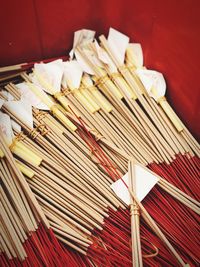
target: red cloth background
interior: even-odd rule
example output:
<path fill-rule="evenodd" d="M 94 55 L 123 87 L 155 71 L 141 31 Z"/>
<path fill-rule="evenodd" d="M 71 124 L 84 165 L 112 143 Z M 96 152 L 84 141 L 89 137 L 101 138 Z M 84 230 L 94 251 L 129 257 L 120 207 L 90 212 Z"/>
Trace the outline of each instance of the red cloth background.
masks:
<path fill-rule="evenodd" d="M 199 114 L 200 96 L 200 66 L 199 62 L 200 58 L 200 0 L 169 0 L 165 1 L 153 0 L 132 0 L 128 1 L 116 0 L 47 0 L 20 0 L 16 1 L 8 0 L 1 3 L 0 16 L 0 65 L 2 66 L 52 57 L 64 55 L 68 52 L 72 45 L 73 35 L 73 31 L 83 28 L 89 28 L 97 31 L 97 34 L 103 33 L 107 33 L 110 26 L 111 26 L 129 35 L 133 41 L 140 42 L 143 48 L 145 57 L 145 65 L 150 68 L 163 72 L 166 78 L 168 86 L 168 98 L 176 111 L 196 137 L 200 138 Z"/>

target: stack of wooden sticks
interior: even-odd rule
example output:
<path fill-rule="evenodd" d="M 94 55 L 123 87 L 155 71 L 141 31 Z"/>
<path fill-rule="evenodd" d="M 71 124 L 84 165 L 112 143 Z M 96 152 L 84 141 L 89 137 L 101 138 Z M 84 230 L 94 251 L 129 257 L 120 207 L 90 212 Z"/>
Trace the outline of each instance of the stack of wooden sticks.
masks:
<path fill-rule="evenodd" d="M 169 266 L 175 265 L 186 266 L 186 264 L 197 266 L 199 260 L 198 249 L 198 217 L 200 209 L 198 186 L 199 186 L 200 146 L 172 109 L 164 96 L 166 87 L 163 75 L 157 71 L 147 70 L 144 66 L 141 45 L 129 43 L 129 38 L 111 28 L 108 37 L 100 36 L 100 45 L 94 38 L 94 32 L 83 30 L 78 32 L 79 40 L 73 46 L 69 62 L 59 59 L 46 63 L 35 63 L 33 70 L 21 71 L 15 75 L 4 77 L 1 81 L 0 103 L 1 107 L 1 195 L 1 252 L 8 261 L 16 257 L 23 261 L 28 257 L 24 245 L 28 233 L 35 231 L 41 220 L 47 229 L 51 229 L 60 243 L 62 253 L 57 254 L 64 255 L 62 245 L 83 255 L 81 266 L 122 266 L 152 266 L 157 264 Z M 139 166 L 159 179 L 157 184 L 142 203 L 137 196 L 135 166 Z M 140 236 L 144 224 L 151 237 L 152 231 L 161 242 L 159 250 L 150 257 L 143 257 L 144 252 L 151 250 L 151 242 L 144 244 Z M 128 205 L 112 190 L 111 185 L 120 178 L 131 196 L 130 207 L 130 217 L 126 211 Z M 126 225 L 127 217 L 132 227 L 127 232 L 126 237 L 122 238 L 121 226 Z M 103 234 L 113 236 L 113 240 L 119 240 L 118 245 L 106 239 Z M 121 178 L 128 172 L 129 185 Z M 53 262 L 42 260 L 43 264 L 53 267 Z M 131 254 L 128 240 L 124 242 L 131 235 L 132 239 Z M 185 231 L 191 232 L 185 245 Z M 120 225 L 118 235 L 115 230 L 116 225 Z M 72 261 L 69 266 L 80 266 Z M 118 218 L 113 214 L 121 212 Z M 20 187 L 16 179 L 21 179 Z M 8 182 L 11 175 L 14 181 Z M 125 248 L 120 252 L 120 246 Z M 129 253 L 126 258 L 124 253 Z M 7 230 L 6 225 L 11 226 Z"/>

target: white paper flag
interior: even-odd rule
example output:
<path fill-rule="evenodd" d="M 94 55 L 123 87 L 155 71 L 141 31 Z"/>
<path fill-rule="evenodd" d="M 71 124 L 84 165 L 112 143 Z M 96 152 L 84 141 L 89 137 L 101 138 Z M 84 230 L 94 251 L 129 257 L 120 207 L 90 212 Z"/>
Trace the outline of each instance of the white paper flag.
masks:
<path fill-rule="evenodd" d="M 28 102 L 23 99 L 19 100 L 21 101 L 6 101 L 4 104 L 5 107 L 12 113 L 22 122 L 28 127 L 32 129 L 33 127 L 33 121 L 32 110 L 32 106 Z"/>
<path fill-rule="evenodd" d="M 82 46 L 93 41 L 95 35 L 95 31 L 85 29 L 81 29 L 83 30 L 76 31 L 74 34 L 73 49 L 70 51 L 69 56 L 70 54 L 70 59 L 73 59 L 74 53 L 77 46 Z"/>
<path fill-rule="evenodd" d="M 42 102 L 30 89 L 28 85 L 24 82 L 22 83 L 16 84 L 16 86 L 20 91 L 22 98 L 23 99 L 24 99 L 32 105 L 33 107 L 44 110 L 49 110 L 49 108 L 43 103 Z M 36 85 L 35 85 L 38 89 L 39 90 L 38 86 Z"/>
<path fill-rule="evenodd" d="M 159 180 L 159 177 L 145 167 L 139 164 L 135 164 L 134 167 L 135 178 L 136 190 L 136 195 L 139 201 L 142 201 Z M 111 185 L 112 189 L 121 200 L 128 205 L 130 205 L 130 196 L 129 192 L 127 188 L 121 180 L 122 179 L 119 179 Z M 129 180 L 128 173 L 126 173 L 122 178 L 126 185 L 129 186 Z"/>
<path fill-rule="evenodd" d="M 105 64 L 107 65 L 111 73 L 113 73 L 117 72 L 117 68 L 114 63 L 113 63 L 111 59 L 105 50 L 99 46 L 98 42 L 95 39 L 94 45 L 95 43 L 95 47 L 99 60 L 100 60 Z"/>
<path fill-rule="evenodd" d="M 75 52 L 76 59 L 78 63 L 84 72 L 89 73 L 87 74 L 93 75 L 95 74 L 93 70 L 92 69 L 84 59 L 76 49 Z"/>
<path fill-rule="evenodd" d="M 71 60 L 73 61 L 68 61 L 63 63 L 64 67 L 64 73 L 63 80 L 62 82 L 65 88 L 67 84 L 71 89 L 75 88 L 78 89 L 80 85 L 81 80 L 83 72 L 82 69 L 79 64 L 76 60 Z"/>
<path fill-rule="evenodd" d="M 33 75 L 34 77 L 33 82 L 37 85 L 42 87 L 46 92 L 50 94 L 54 94 L 60 91 L 62 78 L 63 74 L 62 61 L 61 59 L 46 64 L 44 63 L 37 63 L 34 65 L 34 69 L 36 73 L 37 74 L 39 74 L 46 83 L 46 85 L 41 83 L 37 77 L 37 76 L 38 75 Z"/>
<path fill-rule="evenodd" d="M 143 84 L 149 95 L 155 99 L 156 100 L 161 97 L 165 95 L 166 89 L 166 83 L 163 75 L 159 72 L 151 70 L 147 70 L 137 69 L 136 72 Z M 152 88 L 156 89 L 156 95 L 152 92 Z"/>
<path fill-rule="evenodd" d="M 109 45 L 114 53 L 115 56 L 118 60 L 121 65 L 124 63 L 125 54 L 129 41 L 129 37 L 112 28 L 110 28 L 108 37 L 107 41 L 108 40 Z"/>

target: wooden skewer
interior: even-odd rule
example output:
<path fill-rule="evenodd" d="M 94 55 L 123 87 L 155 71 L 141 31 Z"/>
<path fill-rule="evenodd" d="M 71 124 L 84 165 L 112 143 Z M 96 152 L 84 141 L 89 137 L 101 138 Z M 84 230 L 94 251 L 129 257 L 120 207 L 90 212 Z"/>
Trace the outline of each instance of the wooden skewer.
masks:
<path fill-rule="evenodd" d="M 63 179 L 73 185 L 73 187 L 80 188 L 81 191 L 86 191 L 88 196 L 91 195 L 91 197 L 99 201 L 101 204 L 102 205 L 106 207 L 106 206 L 108 206 L 103 203 L 109 204 L 109 202 L 105 201 L 105 199 L 93 189 L 90 184 L 86 182 L 81 178 L 79 178 L 79 174 L 74 170 L 74 174 L 72 177 L 73 170 L 66 168 L 67 161 L 65 161 L 65 157 L 62 158 L 63 163 L 62 166 L 57 165 L 53 157 L 51 161 L 48 157 L 44 157 L 44 152 L 43 154 L 43 161 L 42 166 L 43 166 L 47 169 L 48 169 L 59 177 L 60 177 L 62 181 Z M 38 169 L 34 166 L 31 167 L 35 170 L 37 170 Z M 44 172 L 44 170 L 40 168 L 40 172 Z M 67 175 L 65 174 L 66 170 L 68 172 Z M 30 145 L 30 143 L 28 142 L 26 143 Z M 50 146 L 46 146 L 49 147 L 50 150 Z M 54 157 L 57 158 L 58 161 L 58 157 Z M 65 162 L 65 166 L 64 164 Z"/>
<path fill-rule="evenodd" d="M 107 199 L 109 196 L 110 201 L 114 204 L 116 203 L 117 207 L 118 206 L 122 204 L 118 201 L 116 199 L 113 194 L 113 193 L 110 188 L 109 185 L 105 187 L 105 183 L 103 183 L 97 175 L 94 174 L 96 173 L 91 173 L 91 170 L 89 168 L 89 161 L 88 164 L 88 168 L 87 165 L 79 159 L 81 158 L 76 156 L 77 161 L 82 165 L 84 165 L 84 172 L 88 171 L 89 174 L 90 172 L 92 176 L 90 176 L 91 178 L 90 182 L 96 187 L 98 185 L 99 188 L 102 188 L 102 192 L 104 191 L 106 194 Z M 64 146 L 60 145 L 60 149 L 63 149 L 63 147 Z M 76 152 L 81 156 L 81 155 L 79 151 Z M 73 155 L 67 155 L 71 157 Z M 58 146 L 59 146 L 58 142 L 57 145 Z M 65 152 L 66 154 L 68 153 L 66 152 Z M 73 149 L 75 149 L 74 147 Z M 95 180 L 94 178 L 95 176 Z M 28 141 L 28 138 L 27 139 Z M 48 148 L 49 150 L 49 147 Z M 80 168 L 80 165 L 79 166 Z"/>
<path fill-rule="evenodd" d="M 43 173 L 46 177 L 50 177 L 52 180 L 53 181 L 60 185 L 63 188 L 68 191 L 75 195 L 76 195 L 77 191 L 77 187 L 73 186 L 74 187 L 70 186 L 73 185 L 67 181 L 69 176 L 69 174 L 65 175 L 64 172 L 64 170 L 60 167 L 54 164 L 54 168 L 52 168 L 52 162 L 45 158 L 44 157 L 45 162 L 42 163 L 42 166 L 46 168 L 45 169 L 43 168 L 32 166 L 32 169 L 38 173 L 38 172 Z M 81 183 L 76 183 L 76 185 L 81 189 L 78 191 L 84 192 L 86 189 L 87 197 L 89 196 L 87 195 L 91 195 L 92 198 L 98 200 L 99 203 L 102 208 L 102 206 L 103 205 L 105 207 L 107 206 L 95 196 L 92 194 L 90 194 L 90 191 L 85 188 Z M 85 203 L 91 204 L 86 198 L 82 196 L 81 198 Z M 107 216 L 106 213 L 103 213 L 104 216 Z M 98 207 L 95 208 L 99 211 Z M 67 180 L 63 179 L 66 177 Z"/>
<path fill-rule="evenodd" d="M 106 121 L 105 117 L 100 116 L 98 116 L 102 114 L 100 112 L 96 112 L 93 116 L 93 114 L 89 114 L 89 112 L 79 105 L 81 105 L 80 103 L 78 106 L 77 99 L 76 104 L 78 107 L 85 116 L 85 118 L 89 119 L 89 120 L 97 130 L 103 134 L 107 139 L 111 141 L 111 139 L 114 144 L 121 144 L 122 147 L 125 146 L 127 150 L 131 149 L 127 146 L 126 141 L 121 134 L 121 136 L 115 134 L 117 133 L 113 131 L 112 125 L 111 125 Z M 104 125 L 104 128 L 102 128 L 102 125 Z M 69 98 L 72 99 L 72 98 L 73 97 Z"/>
<path fill-rule="evenodd" d="M 139 154 L 139 158 L 142 155 L 148 164 L 152 163 L 153 161 L 151 154 L 151 153 L 144 142 L 141 143 L 139 142 L 143 140 L 139 140 L 138 136 L 134 133 L 134 134 L 132 133 L 131 128 L 129 130 L 130 125 L 124 120 L 123 121 L 123 116 L 121 119 L 119 115 L 112 112 L 112 115 L 115 115 L 113 116 L 109 116 L 110 114 L 107 115 L 109 120 L 110 118 L 113 123 L 118 125 L 118 126 L 121 130 L 121 132 L 124 132 L 124 129 L 127 129 L 127 133 L 125 135 L 127 139 L 131 141 L 132 145 L 133 143 L 136 150 L 135 153 L 131 152 L 133 154 Z M 119 120 L 122 122 L 125 127 L 122 128 L 119 123 Z M 119 118 L 118 120 L 117 118 L 118 116 Z"/>
<path fill-rule="evenodd" d="M 121 136 L 124 140 L 122 147 L 124 147 L 125 150 L 129 151 L 129 154 L 133 153 L 132 154 L 138 159 L 136 160 L 144 164 L 151 163 L 152 161 L 150 156 L 145 154 L 145 151 L 139 152 L 140 148 L 135 144 L 134 145 L 132 144 L 136 141 L 134 140 L 132 140 L 131 136 L 127 133 L 126 133 L 124 128 L 119 124 L 118 123 L 111 115 L 109 118 L 110 124 L 112 124 L 115 131 L 118 130 L 118 135 L 122 135 Z M 108 120 L 107 116 L 101 112 L 102 116 L 106 119 Z M 146 161 L 146 159 L 147 158 L 150 160 Z M 127 142 L 129 142 L 129 147 L 127 143 Z M 131 142 L 128 141 L 130 140 Z"/>
<path fill-rule="evenodd" d="M 97 206 L 99 206 L 105 210 L 106 210 L 108 206 L 112 206 L 111 204 L 109 205 L 110 202 L 105 199 L 100 193 L 95 191 L 95 190 L 89 183 L 82 179 L 80 180 L 80 184 L 79 182 L 75 183 L 74 180 L 75 178 L 76 180 L 77 176 L 73 176 L 72 178 L 73 182 L 71 183 L 67 180 L 70 179 L 70 174 L 69 174 L 62 176 L 58 172 L 56 175 L 56 171 L 49 167 L 50 166 L 44 163 L 43 165 L 46 169 L 47 170 L 52 172 L 53 174 L 58 176 L 61 180 L 60 179 L 60 184 L 63 184 L 64 187 L 67 187 L 69 183 L 73 188 L 74 188 L 85 195 L 90 199 L 94 199 L 92 200 L 97 203 Z M 43 167 L 41 170 L 42 174 L 44 172 Z M 62 181 L 64 177 L 64 184 Z M 100 198 L 98 200 L 98 194 Z M 61 170 L 61 168 L 58 169 Z"/>
<path fill-rule="evenodd" d="M 143 266 L 142 255 L 141 247 L 140 232 L 139 228 L 140 230 L 139 223 L 140 225 L 139 218 L 139 206 L 138 206 L 136 201 L 131 198 L 130 210 L 131 218 L 131 226 L 132 246 L 132 253 L 133 263 L 133 267 L 141 267 Z M 136 182 L 135 184 L 134 166 L 134 162 L 132 159 L 128 164 L 128 170 L 130 185 L 130 189 L 135 195 Z"/>
<path fill-rule="evenodd" d="M 80 240 L 86 244 L 88 246 L 92 244 L 93 242 L 90 240 L 84 237 L 79 235 L 79 237 L 76 233 L 75 235 L 71 233 L 71 229 L 72 230 L 70 227 L 70 231 L 65 227 L 67 226 L 60 226 L 59 224 L 52 222 L 50 222 L 50 224 L 57 228 L 58 229 L 59 229 L 68 234 L 72 237 L 76 238 L 76 240 Z"/>
<path fill-rule="evenodd" d="M 110 158 L 111 158 L 114 163 L 117 164 L 117 165 L 124 174 L 126 170 L 126 162 L 123 162 L 122 159 L 121 159 L 112 153 L 113 152 L 109 150 L 105 145 L 101 145 L 101 146 L 105 152 L 109 157 Z"/>
<path fill-rule="evenodd" d="M 12 96 L 16 99 L 14 100 L 20 100 L 21 96 L 21 94 L 13 88 L 13 84 L 11 83 L 6 86 L 5 87 L 6 90 L 12 95 L 14 95 Z"/>
<path fill-rule="evenodd" d="M 73 222 L 67 221 L 66 221 L 64 217 L 63 217 L 59 214 L 53 210 L 44 205 L 43 204 L 43 209 L 51 224 L 53 222 L 65 229 L 72 235 L 75 237 L 79 238 L 79 239 L 84 241 L 85 240 L 91 240 L 91 235 L 93 234 L 86 229 L 88 232 L 87 234 L 86 231 L 83 231 L 77 227 L 76 226 Z"/>

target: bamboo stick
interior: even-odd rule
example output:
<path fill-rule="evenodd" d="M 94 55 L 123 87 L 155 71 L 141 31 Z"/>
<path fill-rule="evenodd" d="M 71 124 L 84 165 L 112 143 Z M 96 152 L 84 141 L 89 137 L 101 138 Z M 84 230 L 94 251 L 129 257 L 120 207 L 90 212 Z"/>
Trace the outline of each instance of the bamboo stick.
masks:
<path fill-rule="evenodd" d="M 130 210 L 131 220 L 131 227 L 132 247 L 132 253 L 133 263 L 133 267 L 142 267 L 143 265 L 142 256 L 141 245 L 139 225 L 140 224 L 139 219 L 140 214 L 139 213 L 139 206 L 138 206 L 136 201 L 131 198 Z M 136 194 L 135 191 L 136 186 L 134 174 L 134 162 L 131 160 L 128 165 L 128 172 L 129 176 L 130 186 L 129 185 L 130 190 Z"/>

